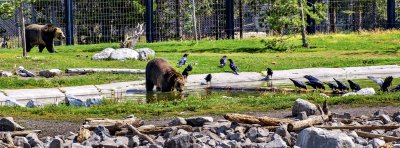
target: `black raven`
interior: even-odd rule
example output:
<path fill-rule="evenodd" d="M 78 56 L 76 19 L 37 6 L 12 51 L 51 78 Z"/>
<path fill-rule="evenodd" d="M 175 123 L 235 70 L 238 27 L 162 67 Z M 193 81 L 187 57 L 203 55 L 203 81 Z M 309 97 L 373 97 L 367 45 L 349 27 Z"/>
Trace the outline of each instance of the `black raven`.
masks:
<path fill-rule="evenodd" d="M 185 53 L 183 57 L 178 61 L 178 67 L 182 67 L 181 66 L 186 64 L 187 58 L 189 54 Z"/>
<path fill-rule="evenodd" d="M 320 81 L 320 80 L 311 75 L 306 75 L 303 77 L 310 81 Z"/>
<path fill-rule="evenodd" d="M 237 65 L 235 65 L 232 59 L 228 59 L 230 63 L 230 67 L 233 72 L 237 75 L 239 75 L 238 71 L 239 73 L 240 71 Z"/>
<path fill-rule="evenodd" d="M 356 83 L 350 80 L 348 80 L 349 85 L 350 83 L 350 87 L 353 91 L 357 91 L 361 90 L 361 87 Z"/>
<path fill-rule="evenodd" d="M 345 83 L 334 78 L 333 78 L 336 82 L 338 86 L 338 89 L 341 91 L 347 90 L 348 92 L 349 88 Z"/>
<path fill-rule="evenodd" d="M 188 77 L 190 70 L 191 72 L 193 68 L 192 67 L 190 63 L 184 70 L 182 73 L 182 74 L 186 79 Z"/>
<path fill-rule="evenodd" d="M 400 84 L 398 85 L 393 89 L 392 88 L 391 92 L 396 92 L 400 91 Z"/>
<path fill-rule="evenodd" d="M 388 91 L 390 86 L 391 86 L 393 78 L 392 76 L 389 76 L 384 79 L 386 80 L 383 80 L 380 78 L 372 76 L 368 76 L 368 78 L 376 83 L 380 86 L 380 90 L 386 92 Z"/>
<path fill-rule="evenodd" d="M 297 80 L 295 80 L 291 78 L 289 78 L 293 83 L 294 84 L 296 88 L 300 88 L 307 89 L 306 85 L 302 82 Z"/>
<path fill-rule="evenodd" d="M 313 76 L 309 75 L 307 75 L 303 77 L 309 80 L 309 82 L 306 82 L 306 85 L 310 85 L 311 86 L 315 89 L 319 89 L 320 88 L 325 90 L 325 88 L 322 82 L 318 79 Z"/>
<path fill-rule="evenodd" d="M 324 83 L 326 84 L 334 91 L 339 89 L 338 83 L 337 85 L 335 82 L 326 82 L 328 83 Z"/>
<path fill-rule="evenodd" d="M 267 68 L 267 77 L 265 78 L 270 79 L 271 79 L 273 74 L 273 72 L 271 68 Z"/>
<path fill-rule="evenodd" d="M 223 68 L 226 64 L 226 60 L 227 56 L 224 55 L 220 60 L 220 67 Z"/>
<path fill-rule="evenodd" d="M 212 76 L 213 75 L 209 74 L 204 78 L 206 80 L 207 84 L 210 84 L 211 86 L 211 82 Z"/>

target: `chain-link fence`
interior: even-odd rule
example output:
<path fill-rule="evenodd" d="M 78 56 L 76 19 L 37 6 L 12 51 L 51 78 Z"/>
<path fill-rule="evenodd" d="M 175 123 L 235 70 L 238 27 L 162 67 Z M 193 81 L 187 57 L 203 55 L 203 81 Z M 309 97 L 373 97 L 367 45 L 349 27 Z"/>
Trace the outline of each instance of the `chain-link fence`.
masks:
<path fill-rule="evenodd" d="M 269 11 L 274 7 L 271 0 L 153 0 L 152 14 L 153 18 L 152 23 L 152 37 L 154 41 L 184 40 L 203 39 L 224 39 L 228 37 L 227 35 L 229 24 L 228 2 L 233 2 L 233 25 L 235 38 L 262 37 L 272 35 L 274 30 L 272 30 L 266 20 Z M 73 36 L 75 44 L 89 44 L 109 42 L 121 42 L 132 33 L 132 29 L 139 24 L 144 23 L 146 19 L 146 4 L 144 0 L 72 0 L 73 20 Z M 307 6 L 312 7 L 314 2 L 320 2 L 327 6 L 326 15 L 328 16 L 326 20 L 314 25 L 308 25 L 307 32 L 333 32 L 354 31 L 362 29 L 371 30 L 378 28 L 386 28 L 388 25 L 388 0 L 308 0 Z M 51 23 L 65 30 L 66 25 L 65 20 L 66 15 L 65 6 L 66 0 L 37 0 L 33 3 L 24 5 L 26 24 L 38 23 L 42 24 Z M 0 17 L 0 46 L 9 48 L 18 47 L 21 39 L 19 34 L 18 15 L 10 18 Z M 396 0 L 395 6 L 396 20 L 400 20 L 400 0 Z M 0 0 L 0 4 L 6 2 L 11 0 Z M 308 23 L 313 24 L 309 20 Z"/>

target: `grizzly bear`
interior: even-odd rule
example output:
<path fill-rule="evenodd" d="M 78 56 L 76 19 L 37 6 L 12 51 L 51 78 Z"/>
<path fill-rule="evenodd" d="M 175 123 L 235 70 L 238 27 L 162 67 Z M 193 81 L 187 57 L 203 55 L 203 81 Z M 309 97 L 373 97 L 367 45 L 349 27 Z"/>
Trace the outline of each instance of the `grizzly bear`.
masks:
<path fill-rule="evenodd" d="M 51 24 L 42 25 L 36 24 L 31 24 L 26 27 L 25 34 L 26 40 L 25 38 L 26 48 L 27 52 L 31 52 L 29 51 L 36 45 L 40 46 L 39 47 L 39 52 L 42 52 L 45 47 L 51 53 L 55 52 L 54 48 L 53 47 L 53 39 L 61 40 L 65 38 L 63 31 L 59 28 L 55 27 Z"/>
<path fill-rule="evenodd" d="M 158 91 L 167 92 L 173 91 L 175 89 L 178 91 L 182 92 L 184 86 L 186 82 L 186 79 L 179 73 L 173 68 L 170 65 L 167 61 L 161 58 L 157 58 L 148 62 L 147 66 L 146 67 L 146 90 L 148 91 L 152 91 L 155 84 L 157 92 Z"/>

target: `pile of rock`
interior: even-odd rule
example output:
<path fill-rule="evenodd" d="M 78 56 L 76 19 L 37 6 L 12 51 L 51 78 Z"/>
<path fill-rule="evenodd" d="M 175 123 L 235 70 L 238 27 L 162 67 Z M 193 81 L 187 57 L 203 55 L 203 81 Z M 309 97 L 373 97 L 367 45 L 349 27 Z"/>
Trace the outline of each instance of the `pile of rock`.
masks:
<path fill-rule="evenodd" d="M 131 60 L 129 59 L 138 60 L 147 60 L 151 57 L 154 57 L 155 55 L 155 51 L 149 48 L 143 48 L 134 50 L 129 48 L 114 49 L 112 48 L 107 48 L 102 51 L 93 55 L 92 60 Z"/>
<path fill-rule="evenodd" d="M 43 70 L 39 71 L 38 75 L 46 78 L 50 78 L 61 75 L 62 73 L 62 71 L 58 69 L 52 69 L 48 70 Z M 35 73 L 28 70 L 21 66 L 19 66 L 15 73 L 16 73 L 17 76 L 26 77 L 35 77 L 36 75 Z M 0 77 L 10 77 L 14 75 L 10 72 L 6 71 L 1 71 L 0 69 Z"/>

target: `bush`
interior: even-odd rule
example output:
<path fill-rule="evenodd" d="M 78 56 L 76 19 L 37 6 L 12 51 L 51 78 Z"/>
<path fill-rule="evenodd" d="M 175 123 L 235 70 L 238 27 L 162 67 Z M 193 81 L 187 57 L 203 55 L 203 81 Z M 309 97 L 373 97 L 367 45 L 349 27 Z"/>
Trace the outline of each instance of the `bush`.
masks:
<path fill-rule="evenodd" d="M 261 40 L 262 43 L 264 43 L 266 49 L 268 49 L 281 52 L 287 51 L 291 51 L 295 48 L 294 47 L 293 43 L 288 43 L 288 41 L 289 37 L 278 37 L 280 38 L 266 39 Z"/>

